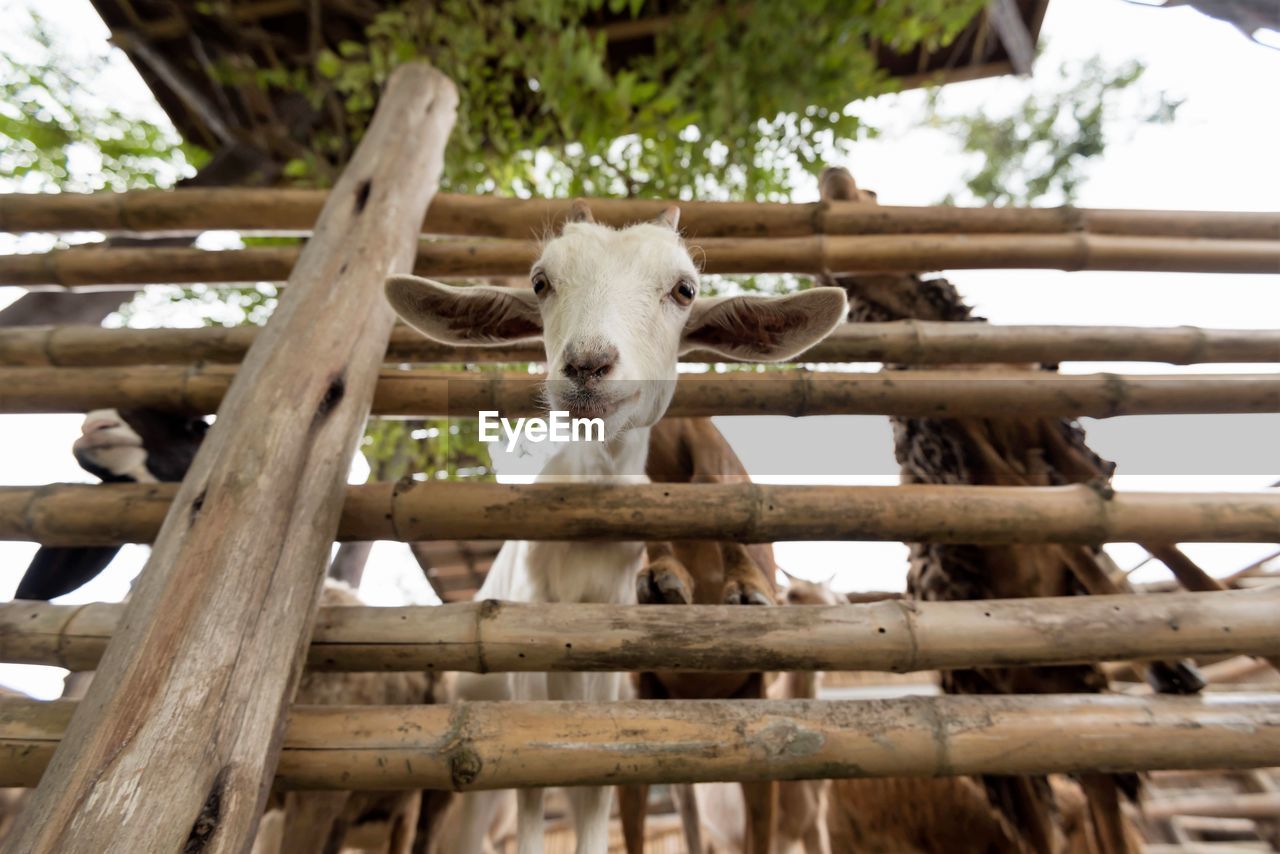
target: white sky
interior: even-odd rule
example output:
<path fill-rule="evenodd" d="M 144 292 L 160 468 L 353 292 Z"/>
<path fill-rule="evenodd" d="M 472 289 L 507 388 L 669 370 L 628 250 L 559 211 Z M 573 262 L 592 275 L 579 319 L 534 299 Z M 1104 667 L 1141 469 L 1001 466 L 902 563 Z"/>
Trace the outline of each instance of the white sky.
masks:
<path fill-rule="evenodd" d="M 1098 54 L 1112 66 L 1136 58 L 1148 65 L 1142 86 L 1186 98 L 1173 125 L 1145 126 L 1112 143 L 1090 173 L 1077 201 L 1081 206 L 1161 209 L 1275 210 L 1280 196 L 1280 52 L 1250 43 L 1233 28 L 1186 8 L 1150 9 L 1116 0 L 1058 0 L 1050 5 L 1042 36 L 1048 47 L 1037 68 L 1040 82 L 1001 79 L 948 86 L 943 103 L 950 113 L 1008 105 L 1036 85 L 1051 85 L 1059 63 Z M 960 271 L 948 274 L 980 314 L 998 323 L 1108 324 L 1146 326 L 1190 324 L 1226 328 L 1274 327 L 1280 319 L 1280 275 L 1256 276 L 1033 271 Z M 912 127 L 921 113 L 922 93 L 911 92 L 859 106 L 862 116 L 885 131 L 879 139 L 859 144 L 848 166 L 863 187 L 876 190 L 884 204 L 931 204 L 958 185 L 968 163 L 945 135 Z M 91 482 L 69 454 L 82 417 L 60 416 L 0 416 L 0 483 L 15 485 L 60 481 Z M 792 573 L 816 579 L 834 575 L 840 589 L 903 589 L 906 547 L 896 543 L 778 543 L 779 562 Z M 360 594 L 373 605 L 435 600 L 402 544 L 379 543 L 370 561 Z M 769 443 L 770 471 L 777 471 L 780 450 L 830 446 L 849 430 L 850 421 L 833 417 L 777 422 L 776 440 Z M 1259 489 L 1280 478 L 1277 469 L 1227 477 L 1173 478 L 1124 474 L 1124 458 L 1115 484 L 1122 489 Z M 39 2 L 40 12 L 71 45 L 93 46 L 106 32 L 86 0 Z M 105 574 L 60 602 L 118 601 L 147 557 L 145 547 L 128 546 Z M 1188 545 L 1187 551 L 1216 574 L 1224 574 L 1270 552 L 1274 546 L 1245 544 Z M 0 665 L 0 682 L 43 698 L 59 695 L 63 670 Z M 148 91 L 126 63 L 120 63 L 92 87 L 132 106 L 151 103 Z M 0 542 L 0 600 L 9 598 L 36 548 L 35 544 Z M 1280 366 L 1199 366 L 1189 369 L 1160 365 L 1091 363 L 1064 366 L 1066 370 L 1131 372 L 1278 370 Z M 850 478 L 756 478 L 773 482 L 894 483 L 893 476 Z M 1122 566 L 1134 566 L 1146 553 L 1130 543 L 1108 547 Z M 735 444 L 750 470 L 762 468 L 758 448 L 738 438 Z M 0 21 L 37 4 L 32 0 L 0 0 Z M 0 251 L 34 251 L 41 246 L 0 235 Z M 742 435 L 741 419 L 717 419 L 731 442 Z M 885 455 L 893 454 L 887 420 L 877 419 Z M 1142 581 L 1163 577 L 1163 568 L 1149 565 L 1133 577 Z M 17 298 L 19 290 L 0 288 L 0 307 Z M 13 40 L 0 31 L 0 50 L 10 49 Z M 817 192 L 810 186 L 796 200 L 812 200 Z"/>

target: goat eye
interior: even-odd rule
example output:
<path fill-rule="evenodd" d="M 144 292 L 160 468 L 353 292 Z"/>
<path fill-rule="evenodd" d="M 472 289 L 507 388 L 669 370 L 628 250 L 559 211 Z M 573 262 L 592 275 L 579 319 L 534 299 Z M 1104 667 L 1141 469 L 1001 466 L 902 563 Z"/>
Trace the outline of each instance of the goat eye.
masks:
<path fill-rule="evenodd" d="M 540 271 L 532 275 L 532 284 L 535 295 L 542 297 L 546 296 L 551 290 L 550 282 L 548 277 L 544 272 Z"/>
<path fill-rule="evenodd" d="M 676 303 L 682 306 L 689 306 L 695 298 L 697 292 L 695 284 L 687 279 L 680 279 L 670 293 Z"/>

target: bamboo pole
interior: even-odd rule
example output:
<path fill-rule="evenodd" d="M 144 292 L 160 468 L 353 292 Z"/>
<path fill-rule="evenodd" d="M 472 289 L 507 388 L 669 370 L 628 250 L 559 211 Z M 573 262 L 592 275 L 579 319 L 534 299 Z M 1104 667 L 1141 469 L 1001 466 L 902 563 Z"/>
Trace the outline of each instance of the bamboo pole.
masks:
<path fill-rule="evenodd" d="M 108 850 L 162 852 L 197 850 L 209 854 L 247 851 L 262 810 L 283 736 L 281 717 L 301 673 L 330 548 L 341 513 L 347 466 L 363 427 L 393 314 L 381 296 L 384 278 L 410 266 L 420 221 L 437 184 L 458 99 L 451 81 L 424 64 L 408 64 L 394 71 L 366 135 L 334 189 L 317 223 L 316 235 L 291 275 L 292 285 L 247 358 L 174 500 L 113 641 L 49 768 L 8 842 L 11 851 L 86 854 Z"/>
<path fill-rule="evenodd" d="M 705 272 L 717 274 L 899 272 L 951 269 L 1033 269 L 1248 273 L 1280 273 L 1280 240 L 1230 240 L 1080 234 L 1018 235 L 950 234 L 788 237 L 784 238 L 707 238 L 691 241 L 705 257 Z M 285 279 L 301 251 L 298 247 L 262 247 L 224 251 L 166 248 L 74 248 L 38 254 L 0 256 L 0 285 L 22 286 L 30 290 L 85 290 L 129 288 L 152 284 L 276 281 Z M 446 240 L 421 244 L 413 270 L 420 275 L 443 278 L 526 275 L 538 253 L 536 242 L 517 240 Z"/>
<path fill-rule="evenodd" d="M 1280 330 L 1227 330 L 1187 327 L 1000 326 L 983 323 L 952 323 L 906 320 L 845 325 L 795 360 L 813 363 L 880 362 L 903 364 L 951 364 L 1003 362 L 1146 361 L 1175 363 L 1280 362 Z M 256 327 L 209 327 L 193 329 L 109 329 L 87 326 L 37 326 L 0 329 L 0 365 L 35 367 L 88 367 L 198 363 L 238 363 L 259 332 Z M 494 347 L 452 347 L 434 342 L 401 324 L 394 329 L 385 359 L 403 363 L 454 362 L 539 362 L 545 358 L 539 343 Z M 683 362 L 726 361 L 723 357 L 695 353 L 684 356 Z"/>
<path fill-rule="evenodd" d="M 1167 797 L 1145 803 L 1141 813 L 1149 820 L 1164 820 L 1181 815 L 1188 815 L 1229 818 L 1272 819 L 1280 818 L 1280 791 L 1259 793 L 1233 793 L 1229 795 L 1190 795 L 1179 797 Z"/>
<path fill-rule="evenodd" d="M 668 416 L 877 414 L 904 417 L 1109 417 L 1125 415 L 1197 413 L 1264 413 L 1280 411 L 1280 374 L 1168 374 L 1162 375 L 1072 374 L 1020 371 L 1002 373 L 958 370 L 866 373 L 789 371 L 682 374 Z M 98 408 L 156 408 L 197 413 L 214 412 L 235 376 L 235 366 L 198 365 L 190 366 L 131 366 L 108 368 L 0 368 L 0 413 L 83 412 Z M 374 414 L 396 417 L 476 417 L 480 410 L 497 410 L 507 417 L 546 414 L 539 404 L 542 377 L 526 374 L 388 369 L 381 372 L 373 405 Z"/>
<path fill-rule="evenodd" d="M 450 539 L 603 540 L 729 539 L 744 542 L 827 540 L 996 544 L 1056 542 L 1089 544 L 1176 539 L 1183 542 L 1272 542 L 1280 531 L 1280 492 L 1232 493 L 1110 493 L 1082 485 L 1047 487 L 952 486 L 797 486 L 754 484 L 539 484 L 511 485 L 458 481 L 349 486 L 337 540 L 417 541 Z M 0 539 L 32 540 L 50 545 L 100 545 L 149 541 L 155 534 L 173 485 L 100 485 L 57 484 L 40 487 L 0 487 Z"/>
<path fill-rule="evenodd" d="M 787 237 L 823 234 L 987 233 L 1068 233 L 1080 231 L 1107 234 L 1280 240 L 1280 213 L 1056 208 L 869 207 L 855 202 L 777 203 L 594 199 L 590 202 L 595 220 L 616 226 L 652 219 L 673 202 L 682 208 L 681 224 L 689 235 L 701 237 Z M 0 231 L 77 231 L 197 233 L 214 229 L 290 233 L 310 231 L 324 201 L 324 190 L 271 188 L 189 189 L 170 191 L 141 190 L 122 193 L 74 194 L 0 194 Z M 469 195 L 437 194 L 422 225 L 425 233 L 526 239 L 539 236 L 568 215 L 568 199 L 519 199 Z"/>
<path fill-rule="evenodd" d="M 911 603 L 896 601 L 826 607 L 743 608 L 730 606 L 628 606 L 591 604 L 468 602 L 437 606 L 390 608 L 338 607 L 320 609 L 307 666 L 324 671 L 714 671 L 866 671 L 903 672 L 978 667 L 1072 664 L 1106 660 L 1237 654 L 1274 654 L 1280 650 L 1279 590 L 1196 594 L 1089 596 L 1011 600 Z M 75 671 L 94 670 L 124 608 L 118 604 L 67 606 L 17 600 L 0 606 L 0 662 L 62 666 Z"/>
<path fill-rule="evenodd" d="M 1181 551 L 1175 543 L 1142 544 L 1143 546 L 1169 569 L 1183 589 L 1195 592 L 1223 591 L 1229 589 L 1225 583 L 1213 577 Z M 1273 653 L 1265 657 L 1276 671 L 1280 673 L 1280 655 Z"/>
<path fill-rule="evenodd" d="M 475 790 L 518 787 L 733 780 L 1112 772 L 1158 769 L 1260 767 L 1280 763 L 1280 694 L 1193 697 L 1130 697 L 1095 695 L 973 696 L 912 697 L 880 701 L 654 700 L 600 704 L 565 702 L 507 703 L 480 702 L 429 706 L 293 707 L 276 776 L 278 787 L 380 790 L 412 788 Z M 71 701 L 42 702 L 0 698 L 0 785 L 29 785 L 37 778 L 62 732 Z"/>

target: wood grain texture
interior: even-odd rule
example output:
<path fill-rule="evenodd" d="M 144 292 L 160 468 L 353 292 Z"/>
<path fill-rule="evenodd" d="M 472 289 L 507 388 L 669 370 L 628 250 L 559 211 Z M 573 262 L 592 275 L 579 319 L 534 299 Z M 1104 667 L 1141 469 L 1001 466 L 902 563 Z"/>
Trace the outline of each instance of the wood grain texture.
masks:
<path fill-rule="evenodd" d="M 326 202 L 313 238 L 290 275 L 291 286 L 250 352 L 170 509 L 90 691 L 68 726 L 66 737 L 10 842 L 11 849 L 30 852 L 240 852 L 248 845 L 264 804 L 284 728 L 281 715 L 299 679 L 333 535 L 337 528 L 348 466 L 366 416 L 393 315 L 381 295 L 386 274 L 409 269 L 422 217 L 437 184 L 457 101 L 452 82 L 427 66 L 411 65 L 396 70 L 364 140 Z"/>
<path fill-rule="evenodd" d="M 917 603 L 900 600 L 859 605 L 750 608 L 735 606 L 629 606 L 593 604 L 472 602 L 399 608 L 322 607 L 312 637 L 307 667 L 324 671 L 698 671 L 873 671 L 896 672 L 1013 665 L 1042 665 L 1180 656 L 1274 654 L 1280 651 L 1280 589 L 1155 595 L 1128 595 Z M 123 612 L 122 604 L 66 605 L 17 601 L 0 605 L 0 661 L 61 666 L 78 671 L 94 669 Z"/>
<path fill-rule="evenodd" d="M 820 372 L 788 371 L 682 374 L 667 414 L 671 417 L 730 415 L 812 415 L 861 414 L 941 418 L 1038 416 L 1103 418 L 1124 415 L 1204 413 L 1280 413 L 1280 374 L 1061 374 L 1052 372 L 939 370 L 935 371 Z M 0 368 L 0 413 L 83 412 L 98 408 L 152 408 L 195 413 L 215 412 L 237 373 L 232 365 L 84 367 L 80 368 Z M 385 368 L 379 373 L 372 411 L 378 415 L 412 417 L 476 417 L 479 410 L 498 410 L 506 417 L 546 414 L 539 403 L 542 376 L 525 373 L 470 372 Z"/>
<path fill-rule="evenodd" d="M 681 207 L 681 226 L 687 235 L 698 237 L 786 237 L 819 234 L 980 233 L 1068 233 L 1082 231 L 1104 234 L 1155 235 L 1210 238 L 1280 239 L 1280 213 L 1057 208 L 983 208 L 870 206 L 854 202 L 828 201 L 802 204 L 608 199 L 590 199 L 594 219 L 616 227 L 654 218 L 673 202 Z M 325 199 L 325 191 L 304 189 L 204 188 L 173 191 L 136 190 L 124 193 L 72 194 L 0 194 L 0 231 L 74 231 L 194 233 L 215 229 L 293 233 L 310 231 Z M 521 199 L 440 193 L 434 199 L 422 226 L 425 233 L 535 239 L 568 217 L 570 199 Z"/>
<path fill-rule="evenodd" d="M 1273 542 L 1280 531 L 1280 490 L 1229 493 L 1104 492 L 1083 484 L 1048 487 L 916 485 L 892 486 L 812 486 L 756 484 L 655 484 L 624 486 L 596 484 L 507 484 L 462 482 L 375 483 L 348 487 L 336 538 L 345 541 L 386 540 L 411 542 L 456 539 L 609 540 L 729 539 L 746 543 L 800 540 L 896 541 L 991 544 L 1159 541 L 1200 542 Z M 101 485 L 58 484 L 41 487 L 0 487 L 0 539 L 29 540 L 52 545 L 105 545 L 153 540 L 176 488 L 172 485 Z"/>
<path fill-rule="evenodd" d="M 883 362 L 903 364 L 953 364 L 1003 362 L 1118 361 L 1151 361 L 1177 364 L 1280 361 L 1280 331 L 1207 329 L 1194 327 L 1013 326 L 904 320 L 891 322 L 846 324 L 792 362 Z M 240 362 L 260 331 L 255 327 L 210 327 L 191 329 L 110 329 L 87 326 L 36 326 L 0 329 L 0 365 L 15 367 L 89 367 Z M 494 347 L 455 347 L 437 343 L 400 324 L 393 331 L 385 358 L 387 362 L 416 363 L 443 362 L 542 362 L 546 357 L 540 343 Z M 723 361 L 723 357 L 694 352 L 681 357 L 684 362 Z"/>
<path fill-rule="evenodd" d="M 599 704 L 564 702 L 480 702 L 430 706 L 298 707 L 292 708 L 277 775 L 279 787 L 386 790 L 412 788 L 473 790 L 533 786 L 779 779 L 924 776 L 1263 767 L 1280 764 L 1280 694 L 1215 694 L 1202 697 L 1038 695 L 912 697 L 877 701 L 657 700 Z M 38 777 L 66 722 L 70 701 L 46 703 L 0 697 L 0 785 L 29 785 Z"/>

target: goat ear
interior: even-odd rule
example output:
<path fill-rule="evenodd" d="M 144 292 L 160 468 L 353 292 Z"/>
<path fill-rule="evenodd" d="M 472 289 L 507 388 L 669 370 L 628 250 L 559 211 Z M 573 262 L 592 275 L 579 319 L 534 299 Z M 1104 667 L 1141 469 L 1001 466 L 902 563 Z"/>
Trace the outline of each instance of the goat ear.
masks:
<path fill-rule="evenodd" d="M 769 297 L 753 296 L 735 296 L 695 302 L 682 336 L 681 352 L 702 350 L 745 361 L 782 361 L 798 355 L 828 335 L 844 319 L 847 312 L 847 298 L 842 288 L 820 287 L 784 296 Z"/>
<path fill-rule="evenodd" d="M 655 224 L 667 227 L 678 232 L 678 227 L 680 216 L 680 208 L 674 204 L 664 209 L 652 222 Z"/>
<path fill-rule="evenodd" d="M 486 286 L 455 287 L 413 276 L 399 275 L 388 278 L 385 288 L 387 299 L 402 319 L 428 337 L 442 343 L 460 345 L 499 345 L 540 338 L 543 331 L 536 295 L 526 289 Z"/>

